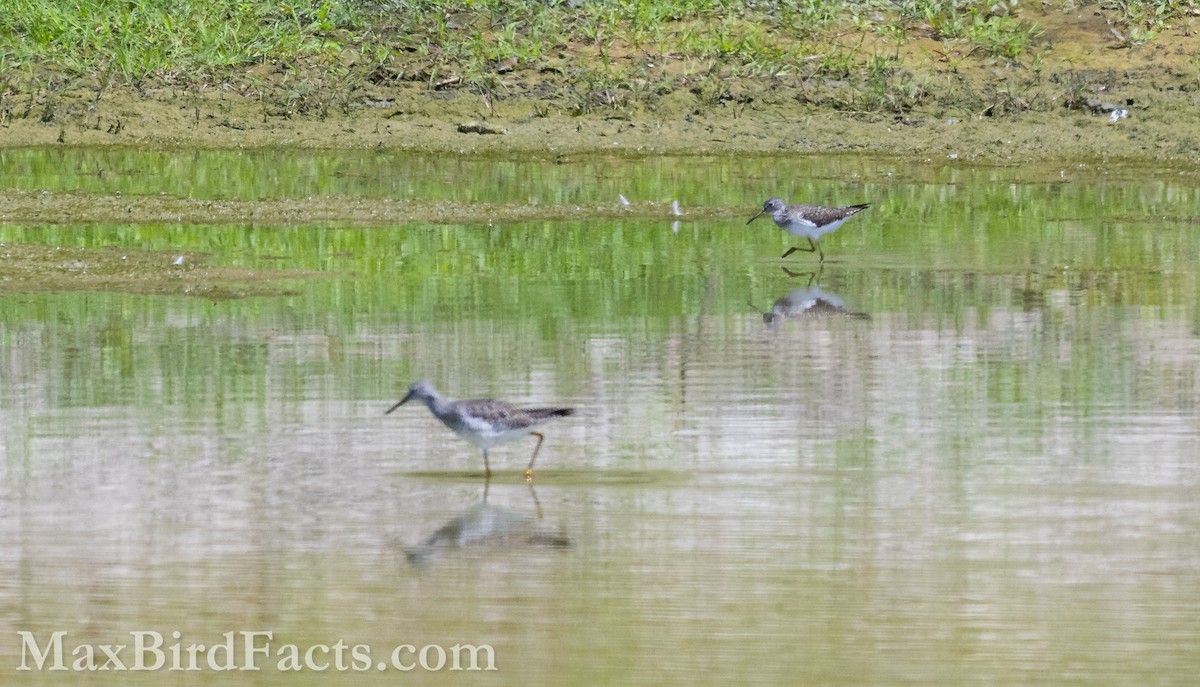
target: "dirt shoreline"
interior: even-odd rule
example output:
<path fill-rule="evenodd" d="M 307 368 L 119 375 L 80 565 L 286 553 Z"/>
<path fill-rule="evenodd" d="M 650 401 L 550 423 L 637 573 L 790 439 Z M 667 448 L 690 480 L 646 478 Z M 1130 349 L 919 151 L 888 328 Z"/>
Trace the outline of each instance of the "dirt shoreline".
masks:
<path fill-rule="evenodd" d="M 35 118 L 9 119 L 0 130 L 0 146 L 108 146 L 162 149 L 212 149 L 282 147 L 334 149 L 363 148 L 498 155 L 549 156 L 588 154 L 644 155 L 869 153 L 909 157 L 953 158 L 998 164 L 1057 159 L 1195 162 L 1200 159 L 1200 118 L 1186 92 L 1147 104 L 1136 98 L 1124 118 L 1113 121 L 1111 112 L 1099 108 L 1094 112 L 1061 108 L 999 116 L 962 116 L 851 114 L 782 103 L 703 107 L 684 102 L 658 112 L 577 116 L 535 114 L 540 105 L 535 99 L 516 97 L 492 104 L 488 113 L 481 99 L 468 93 L 447 96 L 411 87 L 363 96 L 387 105 L 360 108 L 322 118 L 265 116 L 252 98 L 218 93 L 182 96 L 171 92 L 109 92 L 96 104 L 84 106 L 95 95 L 85 91 L 60 97 L 64 108 L 86 110 L 86 114 L 47 124 Z M 1150 76 L 1126 78 L 1131 82 L 1154 79 Z"/>

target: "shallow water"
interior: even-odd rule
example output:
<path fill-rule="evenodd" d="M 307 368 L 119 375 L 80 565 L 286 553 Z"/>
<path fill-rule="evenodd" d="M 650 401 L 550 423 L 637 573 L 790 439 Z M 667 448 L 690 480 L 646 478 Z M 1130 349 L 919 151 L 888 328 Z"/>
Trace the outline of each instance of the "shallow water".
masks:
<path fill-rule="evenodd" d="M 224 632 L 273 632 L 271 651 L 327 645 L 299 674 L 278 670 L 274 652 L 234 679 L 251 684 L 361 679 L 508 684 L 1189 684 L 1200 661 L 1200 616 L 1193 611 L 1200 570 L 1200 190 L 1194 173 L 1089 165 L 1054 168 L 975 168 L 939 161 L 836 158 L 495 160 L 409 157 L 370 153 L 169 153 L 0 150 L 0 186 L 254 199 L 318 194 L 544 204 L 680 200 L 686 215 L 656 220 L 401 227 L 0 226 L 0 241 L 209 251 L 219 264 L 323 270 L 330 276 L 299 282 L 294 296 L 214 302 L 105 292 L 0 296 L 0 615 L 0 683 L 162 680 L 162 674 L 20 672 L 23 630 L 44 644 L 61 629 L 67 668 L 76 644 L 129 644 L 122 657 L 133 664 L 131 632 L 160 632 L 165 645 L 222 644 Z M 533 440 L 492 449 L 493 479 L 483 480 L 480 452 L 447 431 L 420 405 L 382 414 L 416 378 L 431 378 L 446 394 L 578 407 L 579 415 L 549 424 L 532 488 L 521 477 Z M 824 270 L 806 253 L 778 260 L 789 241 L 767 222 L 689 220 L 688 210 L 743 208 L 747 220 L 769 194 L 821 203 L 874 203 L 824 242 Z M 490 645 L 496 671 L 424 670 L 418 663 L 456 644 Z M 369 657 L 338 672 L 332 646 L 369 646 Z M 198 670 L 171 674 L 172 681 L 207 682 L 215 671 L 201 653 Z M 386 665 L 391 650 L 409 644 L 400 661 L 411 673 Z"/>

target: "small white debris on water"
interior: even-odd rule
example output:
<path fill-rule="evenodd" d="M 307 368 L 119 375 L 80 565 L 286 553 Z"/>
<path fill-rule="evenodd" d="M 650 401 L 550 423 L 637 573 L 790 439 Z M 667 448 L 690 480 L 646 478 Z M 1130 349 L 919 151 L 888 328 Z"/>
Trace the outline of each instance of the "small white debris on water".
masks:
<path fill-rule="evenodd" d="M 629 206 L 630 202 L 623 194 L 619 194 L 619 200 L 621 204 L 625 206 Z"/>
<path fill-rule="evenodd" d="M 672 211 L 673 215 L 678 216 L 682 216 L 682 212 L 678 200 L 672 200 Z"/>
<path fill-rule="evenodd" d="M 958 159 L 958 154 L 956 153 L 952 153 L 947 155 L 947 158 L 953 160 Z"/>

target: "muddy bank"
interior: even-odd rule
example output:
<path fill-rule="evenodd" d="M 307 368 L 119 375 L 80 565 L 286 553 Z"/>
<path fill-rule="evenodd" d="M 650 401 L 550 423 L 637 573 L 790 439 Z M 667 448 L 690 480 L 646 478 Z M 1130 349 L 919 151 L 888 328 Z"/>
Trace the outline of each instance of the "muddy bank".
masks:
<path fill-rule="evenodd" d="M 279 285 L 281 281 L 302 279 L 320 275 L 314 272 L 255 270 L 209 265 L 206 255 L 188 252 L 147 251 L 130 248 L 86 248 L 16 244 L 0 244 L 0 297 L 16 293 L 83 291 L 112 291 L 144 295 L 180 295 L 219 300 L 257 296 L 280 296 L 296 292 Z"/>
<path fill-rule="evenodd" d="M 495 90 L 487 94 L 449 79 L 450 86 L 398 79 L 363 80 L 298 108 L 289 94 L 296 78 L 280 66 L 259 65 L 210 85 L 139 84 L 139 88 L 99 88 L 85 82 L 50 88 L 10 86 L 0 97 L 0 146 L 59 145 L 188 148 L 290 147 L 403 149 L 426 152 L 553 156 L 567 154 L 698 154 L 863 152 L 904 156 L 946 157 L 1000 164 L 1049 159 L 1118 159 L 1193 162 L 1200 159 L 1200 118 L 1195 115 L 1200 87 L 1197 39 L 1188 28 L 1167 30 L 1144 45 L 1129 46 L 1114 40 L 1112 22 L 1093 9 L 1026 15 L 1044 30 L 1038 46 L 1020 60 L 982 59 L 915 32 L 899 46 L 871 34 L 847 34 L 836 40 L 853 47 L 863 73 L 841 79 L 804 77 L 792 72 L 749 78 L 719 72 L 698 74 L 668 57 L 656 58 L 652 66 L 638 53 L 612 54 L 613 69 L 635 66 L 657 82 L 638 92 L 639 81 L 615 85 L 581 114 L 578 88 L 559 70 L 506 66 Z M 318 65 L 308 65 L 309 79 L 330 81 Z M 863 71 L 872 58 L 888 67 Z"/>
<path fill-rule="evenodd" d="M 520 97 L 497 102 L 486 112 L 480 99 L 466 92 L 444 99 L 412 86 L 372 94 L 371 102 L 388 103 L 321 118 L 273 118 L 264 116 L 253 101 L 222 94 L 181 95 L 168 93 L 109 92 L 84 119 L 69 123 L 45 123 L 30 119 L 10 121 L 0 132 L 0 146 L 57 145 L 141 146 L 159 148 L 217 148 L 268 147 L 404 149 L 423 152 L 554 155 L 593 153 L 616 154 L 704 154 L 861 152 L 904 156 L 955 157 L 983 162 L 1009 163 L 1030 160 L 1103 158 L 1194 161 L 1200 157 L 1200 125 L 1189 92 L 1155 98 L 1113 97 L 1129 115 L 1114 121 L 1103 100 L 1095 111 L 1061 108 L 994 116 L 954 113 L 886 115 L 823 110 L 794 103 L 750 103 L 691 107 L 690 94 L 677 94 L 681 106 L 665 110 L 571 116 L 537 114 L 540 102 Z M 1135 82 L 1155 80 L 1153 76 L 1129 75 L 1127 92 Z M 91 94 L 82 91 L 75 97 L 85 101 Z"/>
<path fill-rule="evenodd" d="M 329 224 L 341 226 L 389 226 L 417 222 L 444 224 L 503 223 L 534 221 L 568 221 L 590 218 L 635 219 L 673 217 L 670 205 L 658 202 L 551 205 L 456 203 L 435 200 L 381 199 L 329 196 L 279 199 L 227 200 L 193 199 L 166 195 L 132 196 L 0 190 L 0 222 L 20 224 L 117 224 L 168 223 L 191 224 L 241 224 L 259 226 L 287 226 Z M 689 219 L 731 219 L 745 215 L 746 208 L 688 208 Z"/>

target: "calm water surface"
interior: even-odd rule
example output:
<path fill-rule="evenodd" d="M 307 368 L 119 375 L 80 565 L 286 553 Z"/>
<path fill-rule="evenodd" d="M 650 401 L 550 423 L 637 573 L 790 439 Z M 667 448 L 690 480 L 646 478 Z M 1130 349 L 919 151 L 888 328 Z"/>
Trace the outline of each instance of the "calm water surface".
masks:
<path fill-rule="evenodd" d="M 206 250 L 221 264 L 324 270 L 329 276 L 297 283 L 294 296 L 221 302 L 102 293 L 0 295 L 0 684 L 162 683 L 164 674 L 20 672 L 23 630 L 43 641 L 63 630 L 66 665 L 76 644 L 133 644 L 130 632 L 159 631 L 169 645 L 222 644 L 224 632 L 273 631 L 272 646 L 366 645 L 365 672 L 311 670 L 280 672 L 275 655 L 257 660 L 264 670 L 214 677 L 249 684 L 353 681 L 492 684 L 1191 685 L 1200 661 L 1200 253 L 1200 183 L 1194 173 L 1094 165 L 995 169 L 917 160 L 772 158 L 582 159 L 563 164 L 352 153 L 157 153 L 74 150 L 0 150 L 0 187 L 240 199 L 332 195 L 547 204 L 678 200 L 688 208 L 735 209 L 748 220 L 769 194 L 809 202 L 875 204 L 822 242 L 829 260 L 818 274 L 809 254 L 778 260 L 788 240 L 768 223 L 680 219 L 500 225 L 363 227 L 125 226 L 0 226 L 0 242 Z M 442 428 L 421 405 L 382 415 L 417 378 L 431 378 L 446 394 L 576 406 L 580 414 L 549 425 L 532 488 L 520 478 L 533 440 L 492 449 L 493 480 L 484 482 L 480 452 Z M 490 645 L 497 671 L 377 671 L 393 646 Z M 200 671 L 171 673 L 171 682 L 210 683 L 215 675 L 201 657 Z"/>

